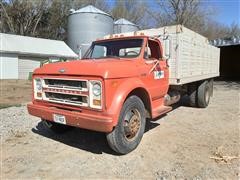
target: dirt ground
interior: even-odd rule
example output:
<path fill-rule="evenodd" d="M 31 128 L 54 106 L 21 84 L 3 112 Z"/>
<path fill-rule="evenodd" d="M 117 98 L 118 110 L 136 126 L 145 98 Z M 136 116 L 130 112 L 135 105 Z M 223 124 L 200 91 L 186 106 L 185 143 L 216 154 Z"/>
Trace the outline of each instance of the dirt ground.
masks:
<path fill-rule="evenodd" d="M 32 90 L 31 85 L 31 81 L 27 80 L 0 80 L 0 107 L 7 107 L 13 105 L 18 106 L 23 103 L 25 103 L 31 101 L 31 92 Z"/>
<path fill-rule="evenodd" d="M 215 82 L 214 89 L 214 95 L 208 108 L 202 109 L 188 107 L 183 104 L 179 104 L 173 111 L 155 121 L 148 122 L 146 131 L 141 143 L 137 149 L 130 154 L 121 156 L 115 154 L 107 145 L 104 134 L 80 129 L 75 129 L 62 135 L 56 135 L 44 129 L 42 124 L 39 119 L 28 115 L 26 110 L 26 106 L 6 108 L 0 110 L 5 129 L 7 127 L 9 132 L 1 135 L 1 175 L 2 179 L 54 179 L 58 178 L 65 179 L 88 179 L 92 178 L 109 179 L 117 178 L 126 179 L 240 179 L 240 159 L 235 159 L 224 162 L 217 162 L 210 157 L 224 157 L 226 159 L 234 156 L 239 157 L 240 147 L 240 82 Z"/>

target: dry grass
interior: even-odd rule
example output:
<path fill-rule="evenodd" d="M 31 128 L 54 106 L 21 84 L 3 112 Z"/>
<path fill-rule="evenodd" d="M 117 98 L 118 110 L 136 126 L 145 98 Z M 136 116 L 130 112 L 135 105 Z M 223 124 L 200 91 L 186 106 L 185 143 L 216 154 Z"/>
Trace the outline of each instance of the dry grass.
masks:
<path fill-rule="evenodd" d="M 0 109 L 2 109 L 14 106 L 16 107 L 20 107 L 22 105 L 20 104 L 1 104 L 0 102 Z"/>
<path fill-rule="evenodd" d="M 25 103 L 31 101 L 32 91 L 31 81 L 27 80 L 0 80 L 0 109 L 5 108 L 12 106 L 18 106 L 23 103 Z"/>
<path fill-rule="evenodd" d="M 225 155 L 227 154 L 224 155 L 223 146 L 218 147 L 215 149 L 217 149 L 215 153 L 214 152 L 214 156 L 211 156 L 210 159 L 214 159 L 217 163 L 227 163 L 227 164 L 231 163 L 231 161 L 235 159 L 239 159 L 240 157 L 238 156 Z"/>

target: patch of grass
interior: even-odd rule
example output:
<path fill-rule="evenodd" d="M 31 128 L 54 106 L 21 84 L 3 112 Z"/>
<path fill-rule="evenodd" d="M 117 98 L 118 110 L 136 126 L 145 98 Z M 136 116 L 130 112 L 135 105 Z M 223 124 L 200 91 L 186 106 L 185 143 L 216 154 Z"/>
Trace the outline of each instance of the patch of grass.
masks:
<path fill-rule="evenodd" d="M 0 109 L 2 109 L 12 107 L 21 107 L 23 105 L 19 104 L 0 104 Z"/>

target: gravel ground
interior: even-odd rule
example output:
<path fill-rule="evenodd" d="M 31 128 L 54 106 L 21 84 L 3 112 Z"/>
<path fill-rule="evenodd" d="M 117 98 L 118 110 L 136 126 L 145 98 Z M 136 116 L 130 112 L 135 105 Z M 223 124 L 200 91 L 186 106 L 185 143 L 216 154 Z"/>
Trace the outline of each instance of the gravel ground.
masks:
<path fill-rule="evenodd" d="M 32 86 L 32 82 L 28 80 L 0 80 L 0 108 L 3 107 L 11 106 L 12 105 L 16 105 L 18 106 L 24 103 L 31 101 Z M 13 95 L 14 93 L 14 97 Z"/>
<path fill-rule="evenodd" d="M 6 108 L 0 110 L 1 120 L 1 175 L 2 179 L 31 179 L 35 178 L 40 179 L 51 179 L 62 178 L 66 179 L 89 178 L 102 178 L 160 179 L 240 179 L 240 159 L 234 159 L 228 163 L 222 162 L 217 162 L 209 157 L 216 156 L 216 152 L 225 156 L 239 156 L 240 148 L 240 82 L 215 82 L 214 92 L 214 96 L 208 108 L 202 109 L 187 107 L 183 105 L 179 105 L 171 112 L 155 121 L 152 121 L 147 124 L 147 129 L 142 141 L 138 148 L 130 154 L 122 156 L 116 155 L 107 145 L 104 134 L 80 129 L 75 129 L 62 135 L 56 135 L 44 129 L 39 119 L 27 114 L 26 106 Z"/>

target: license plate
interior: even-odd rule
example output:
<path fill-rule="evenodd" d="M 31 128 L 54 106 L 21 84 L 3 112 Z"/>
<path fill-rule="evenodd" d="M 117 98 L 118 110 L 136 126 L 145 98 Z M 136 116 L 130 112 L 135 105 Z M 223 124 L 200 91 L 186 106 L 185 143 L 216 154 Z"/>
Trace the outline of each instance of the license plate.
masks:
<path fill-rule="evenodd" d="M 53 114 L 53 118 L 54 122 L 62 124 L 66 124 L 66 120 L 65 116 L 56 114 Z"/>

